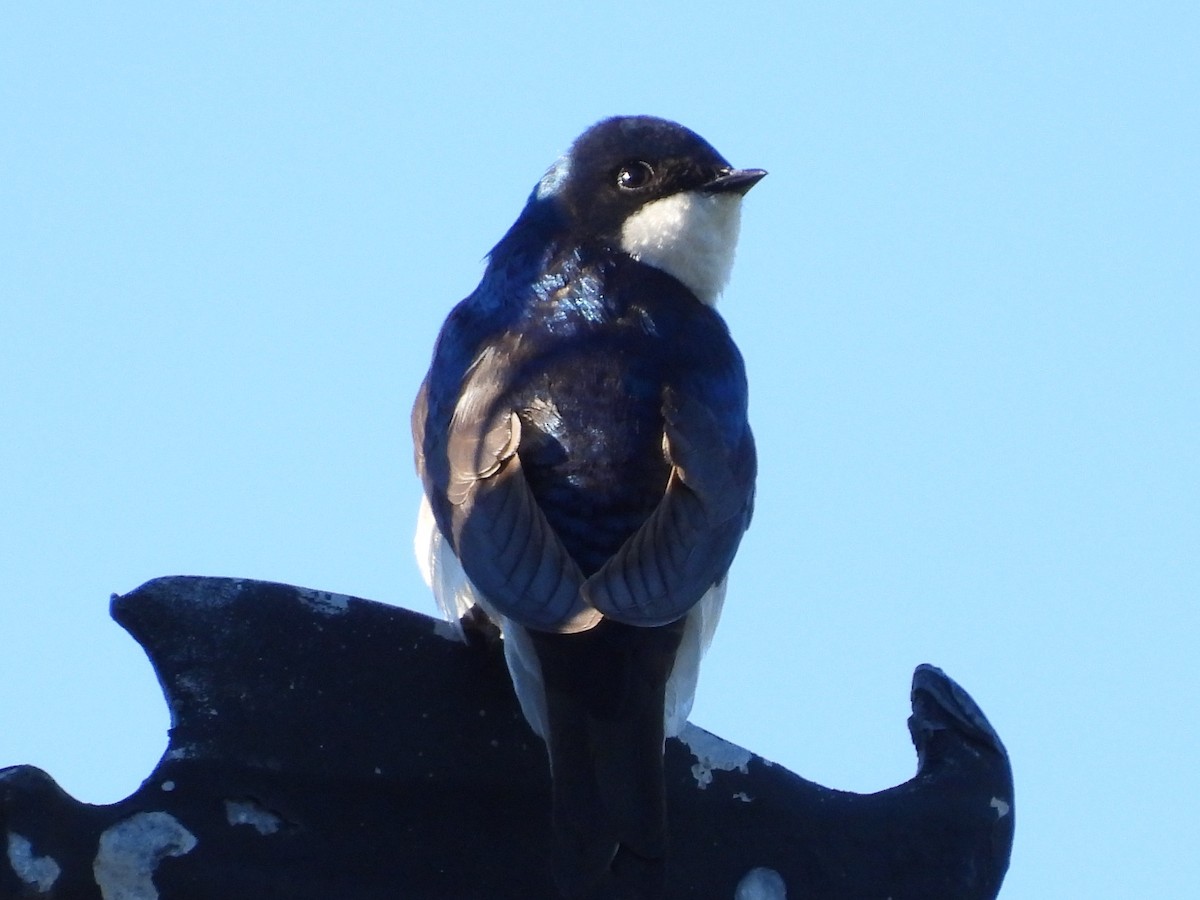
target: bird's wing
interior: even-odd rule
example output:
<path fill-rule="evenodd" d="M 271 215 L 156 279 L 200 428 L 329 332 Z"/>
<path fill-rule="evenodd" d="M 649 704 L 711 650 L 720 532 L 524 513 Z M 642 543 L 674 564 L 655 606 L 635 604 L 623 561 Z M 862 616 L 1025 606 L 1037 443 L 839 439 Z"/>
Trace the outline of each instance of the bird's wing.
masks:
<path fill-rule="evenodd" d="M 611 559 L 585 582 L 582 593 L 587 603 L 607 617 L 632 625 L 657 626 L 681 618 L 726 574 L 752 514 L 756 458 L 752 434 L 743 420 L 732 438 L 709 405 L 684 391 L 668 389 L 664 395 L 665 447 L 673 467 L 664 496 L 652 514 Z"/>
<path fill-rule="evenodd" d="M 438 526 L 451 542 L 456 555 L 481 599 L 497 613 L 528 627 L 547 631 L 570 632 L 586 630 L 598 622 L 601 614 L 585 605 L 581 593 L 583 576 L 542 513 L 526 481 L 517 452 L 521 438 L 521 422 L 515 412 L 501 403 L 500 379 L 486 353 L 471 368 L 450 416 L 445 427 L 425 428 L 429 411 L 429 387 L 423 387 L 414 410 L 414 434 L 419 446 L 417 466 L 433 506 Z"/>

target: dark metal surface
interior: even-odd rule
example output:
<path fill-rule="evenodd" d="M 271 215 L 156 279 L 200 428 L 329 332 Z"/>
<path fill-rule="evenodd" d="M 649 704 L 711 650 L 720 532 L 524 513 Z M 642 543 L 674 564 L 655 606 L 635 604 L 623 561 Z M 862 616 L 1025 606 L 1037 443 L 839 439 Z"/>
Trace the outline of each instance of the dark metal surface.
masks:
<path fill-rule="evenodd" d="M 423 615 L 372 602 L 263 582 L 180 577 L 158 579 L 112 601 L 112 615 L 146 650 L 163 686 L 172 721 L 168 751 L 145 783 L 128 799 L 108 806 L 81 805 L 32 765 L 0 770 L 0 826 L 8 845 L 7 865 L 0 865 L 0 898 L 125 898 L 129 900 L 305 900 L 411 898 L 446 900 L 555 898 L 549 873 L 549 781 L 544 747 L 525 725 L 513 696 L 499 645 L 481 637 L 469 646 L 445 638 L 446 627 Z M 791 900 L 917 900 L 995 898 L 1008 865 L 1014 822 L 1011 769 L 999 738 L 966 692 L 933 666 L 920 666 L 914 676 L 911 731 L 920 766 L 911 781 L 865 796 L 816 785 L 691 726 L 666 748 L 670 838 L 667 897 L 733 900 L 741 882 L 746 895 L 767 900 L 781 879 Z"/>

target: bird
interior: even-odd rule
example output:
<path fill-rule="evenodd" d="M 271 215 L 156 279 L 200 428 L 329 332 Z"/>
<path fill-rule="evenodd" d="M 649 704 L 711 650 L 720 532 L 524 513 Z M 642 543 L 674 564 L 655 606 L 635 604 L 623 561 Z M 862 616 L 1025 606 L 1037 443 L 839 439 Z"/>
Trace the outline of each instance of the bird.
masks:
<path fill-rule="evenodd" d="M 448 313 L 411 413 L 416 467 L 423 489 L 415 543 L 419 565 L 442 610 L 454 622 L 482 614 L 503 636 L 504 653 L 523 715 L 547 746 L 551 784 L 551 872 L 562 897 L 660 896 L 667 851 L 664 742 L 685 724 L 696 688 L 699 663 L 721 612 L 729 569 L 752 516 L 757 466 L 743 359 L 715 305 L 731 274 L 744 196 L 767 172 L 734 167 L 701 136 L 674 121 L 643 115 L 609 117 L 586 129 L 538 180 L 518 218 L 490 252 L 479 286 Z M 624 881 L 633 886 L 616 895 L 602 892 Z"/>

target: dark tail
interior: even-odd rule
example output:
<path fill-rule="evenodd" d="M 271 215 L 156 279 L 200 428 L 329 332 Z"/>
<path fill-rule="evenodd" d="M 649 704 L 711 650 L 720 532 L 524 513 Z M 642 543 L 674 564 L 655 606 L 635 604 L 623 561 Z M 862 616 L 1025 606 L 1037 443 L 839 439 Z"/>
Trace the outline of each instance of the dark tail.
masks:
<path fill-rule="evenodd" d="M 661 897 L 667 842 L 666 802 L 663 769 L 663 721 L 664 691 L 683 632 L 683 621 L 655 628 L 639 628 L 605 620 L 595 628 L 578 634 L 563 635 L 531 632 L 542 669 L 547 698 L 548 744 L 553 783 L 554 869 L 556 882 L 565 897 L 652 900 Z"/>

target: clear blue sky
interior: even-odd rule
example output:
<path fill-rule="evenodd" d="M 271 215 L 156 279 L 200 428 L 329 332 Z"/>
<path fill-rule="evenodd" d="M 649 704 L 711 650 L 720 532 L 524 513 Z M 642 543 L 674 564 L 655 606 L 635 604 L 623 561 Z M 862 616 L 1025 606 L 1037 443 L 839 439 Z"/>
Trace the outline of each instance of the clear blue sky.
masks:
<path fill-rule="evenodd" d="M 975 696 L 1009 747 L 1017 778 L 1017 840 L 1004 899 L 1189 897 L 1200 879 L 1197 638 L 1200 634 L 1200 16 L 1194 3 L 1004 3 L 480 4 L 469 10 L 393 3 L 125 4 L 5 4 L 0 16 L 0 388 L 0 764 L 36 763 L 82 800 L 110 802 L 134 790 L 165 748 L 167 713 L 143 653 L 106 615 L 108 596 L 163 574 L 237 575 L 301 584 L 433 612 L 409 552 L 419 489 L 411 467 L 407 414 L 443 316 L 478 280 L 484 255 L 511 222 L 541 172 L 587 124 L 612 113 L 651 113 L 677 119 L 708 137 L 734 164 L 771 170 L 746 201 L 738 262 L 721 307 L 747 359 L 761 464 L 757 517 L 734 568 L 724 619 L 703 673 L 694 721 L 817 782 L 867 792 L 910 778 L 915 761 L 904 725 L 911 668 L 925 660 L 942 666 Z"/>

